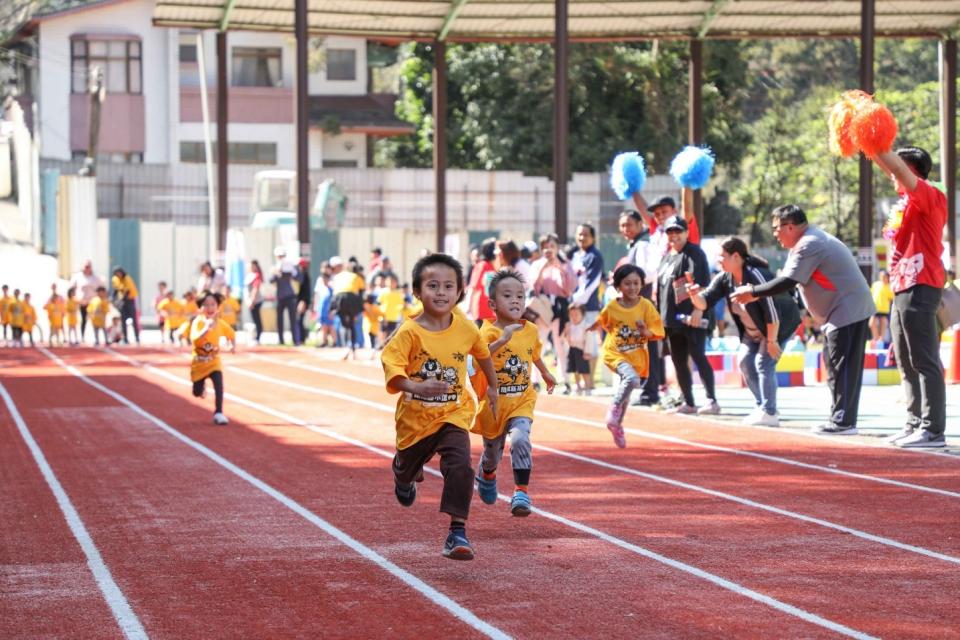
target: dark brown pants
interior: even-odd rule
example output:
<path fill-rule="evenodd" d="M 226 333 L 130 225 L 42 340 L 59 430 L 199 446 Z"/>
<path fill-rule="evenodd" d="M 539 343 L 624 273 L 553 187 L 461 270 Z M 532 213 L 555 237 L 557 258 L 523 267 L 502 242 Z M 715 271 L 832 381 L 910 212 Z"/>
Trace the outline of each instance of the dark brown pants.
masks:
<path fill-rule="evenodd" d="M 393 470 L 396 482 L 405 487 L 415 482 L 422 469 L 437 453 L 440 457 L 440 469 L 444 483 L 439 511 L 455 518 L 467 519 L 473 492 L 474 471 L 471 465 L 470 439 L 466 430 L 446 423 L 440 430 L 407 448 L 396 452 L 393 462 Z"/>

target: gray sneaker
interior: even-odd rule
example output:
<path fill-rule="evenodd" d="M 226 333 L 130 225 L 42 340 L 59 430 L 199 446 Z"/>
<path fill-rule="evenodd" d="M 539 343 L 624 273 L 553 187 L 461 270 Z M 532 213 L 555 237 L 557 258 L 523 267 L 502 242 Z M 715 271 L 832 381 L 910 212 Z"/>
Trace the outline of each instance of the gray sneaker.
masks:
<path fill-rule="evenodd" d="M 896 433 L 884 439 L 885 444 L 895 445 L 900 441 L 913 435 L 918 427 L 911 425 L 907 425 Z"/>
<path fill-rule="evenodd" d="M 716 415 L 720 413 L 720 406 L 716 400 L 709 400 L 708 403 L 698 408 L 697 413 L 700 415 Z"/>
<path fill-rule="evenodd" d="M 896 446 L 903 448 L 940 448 L 946 446 L 944 434 L 934 434 L 926 430 L 922 430 L 917 433 L 915 433 L 896 442 Z"/>
<path fill-rule="evenodd" d="M 813 428 L 814 432 L 825 435 L 858 435 L 858 428 L 854 425 L 839 425 L 827 422 L 829 423 L 820 424 Z"/>

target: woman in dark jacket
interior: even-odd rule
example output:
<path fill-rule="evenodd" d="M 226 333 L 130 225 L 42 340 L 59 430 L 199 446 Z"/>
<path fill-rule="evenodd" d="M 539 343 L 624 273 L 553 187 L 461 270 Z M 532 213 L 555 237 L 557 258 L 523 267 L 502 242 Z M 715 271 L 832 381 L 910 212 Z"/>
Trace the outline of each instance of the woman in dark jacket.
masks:
<path fill-rule="evenodd" d="M 800 325 L 800 314 L 796 303 L 789 293 L 760 299 L 744 305 L 733 302 L 729 297 L 736 287 L 745 284 L 759 285 L 774 279 L 765 260 L 750 254 L 746 244 L 738 238 L 732 237 L 722 242 L 719 262 L 722 272 L 717 275 L 706 289 L 701 291 L 699 286 L 688 287 L 693 305 L 702 310 L 712 307 L 719 299 L 726 297 L 740 336 L 741 346 L 738 354 L 741 371 L 748 387 L 756 399 L 756 409 L 743 420 L 746 425 L 779 426 L 779 415 L 776 408 L 777 379 L 775 369 L 785 343 Z"/>
<path fill-rule="evenodd" d="M 684 402 L 674 412 L 684 414 L 716 414 L 721 411 L 716 399 L 714 374 L 705 352 L 707 335 L 712 316 L 709 311 L 704 314 L 694 309 L 687 290 L 688 285 L 695 284 L 706 287 L 710 278 L 708 261 L 702 249 L 695 243 L 688 242 L 688 230 L 686 221 L 681 216 L 673 216 L 664 222 L 664 231 L 667 235 L 669 252 L 662 259 L 657 273 L 659 310 L 666 332 L 666 336 L 678 383 L 683 394 Z M 697 410 L 692 390 L 692 376 L 687 359 L 692 359 L 697 367 L 708 401 Z"/>

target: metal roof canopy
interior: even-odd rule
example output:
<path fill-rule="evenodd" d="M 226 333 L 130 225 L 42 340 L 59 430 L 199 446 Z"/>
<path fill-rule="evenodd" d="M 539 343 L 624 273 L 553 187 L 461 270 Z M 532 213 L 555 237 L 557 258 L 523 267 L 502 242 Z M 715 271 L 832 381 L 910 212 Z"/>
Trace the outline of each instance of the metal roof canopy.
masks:
<path fill-rule="evenodd" d="M 566 182 L 568 173 L 567 130 L 568 119 L 567 68 L 568 43 L 657 39 L 691 40 L 689 143 L 702 144 L 702 39 L 828 38 L 839 37 L 861 39 L 860 89 L 873 93 L 873 41 L 876 36 L 940 38 L 941 98 L 941 173 L 947 188 L 949 238 L 952 256 L 956 258 L 956 126 L 956 36 L 960 28 L 960 0 L 524 0 L 181 0 L 157 0 L 152 22 L 157 26 L 203 29 L 295 32 L 298 40 L 298 86 L 306 86 L 306 34 L 354 36 L 387 41 L 434 41 L 438 56 L 445 56 L 445 42 L 553 42 L 555 46 L 555 86 L 560 99 L 555 100 L 554 165 L 556 230 L 563 240 L 567 234 Z M 434 72 L 434 168 L 436 172 L 437 250 L 443 252 L 446 226 L 445 184 L 446 152 L 446 64 L 439 59 Z M 298 180 L 298 232 L 301 243 L 310 243 L 307 211 L 306 92 L 298 92 Z M 865 248 L 872 240 L 872 165 L 863 157 L 860 162 L 860 245 Z M 702 203 L 697 192 L 697 217 L 702 219 Z"/>

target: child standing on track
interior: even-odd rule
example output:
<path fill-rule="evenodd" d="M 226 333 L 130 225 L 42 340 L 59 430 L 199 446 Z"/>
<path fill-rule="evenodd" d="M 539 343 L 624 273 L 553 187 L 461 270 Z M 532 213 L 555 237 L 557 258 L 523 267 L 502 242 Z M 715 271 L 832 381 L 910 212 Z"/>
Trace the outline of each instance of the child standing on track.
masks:
<path fill-rule="evenodd" d="M 663 339 L 665 332 L 661 318 L 652 303 L 640 295 L 644 285 L 644 271 L 635 265 L 623 264 L 614 272 L 613 285 L 620 294 L 620 298 L 609 301 L 590 330 L 601 328 L 607 333 L 601 349 L 601 355 L 606 366 L 620 376 L 620 383 L 613 397 L 613 406 L 608 410 L 606 422 L 616 445 L 621 448 L 626 446 L 622 421 L 633 390 L 641 386 L 649 373 L 649 358 L 646 345 L 649 341 Z"/>
<path fill-rule="evenodd" d="M 423 304 L 423 312 L 414 318 L 406 320 L 387 343 L 381 356 L 388 392 L 400 394 L 396 410 L 397 450 L 393 462 L 396 496 L 401 505 L 408 507 L 414 504 L 416 496 L 416 482 L 422 480 L 423 466 L 439 453 L 444 485 L 439 510 L 451 516 L 450 529 L 443 548 L 443 555 L 451 559 L 472 560 L 475 552 L 466 535 L 466 526 L 473 489 L 469 430 L 475 417 L 476 403 L 467 389 L 467 356 L 471 354 L 489 382 L 489 404 L 495 412 L 497 406 L 496 377 L 488 348 L 475 325 L 462 314 L 453 311 L 463 297 L 464 285 L 462 268 L 458 261 L 444 254 L 431 254 L 420 259 L 413 268 L 413 291 Z"/>
<path fill-rule="evenodd" d="M 563 337 L 566 341 L 568 346 L 566 373 L 572 375 L 577 395 L 582 395 L 588 391 L 586 383 L 587 378 L 590 374 L 590 362 L 585 352 L 586 344 L 586 334 L 588 326 L 584 317 L 583 306 L 573 305 L 568 308 L 570 318 L 564 329 Z M 565 393 L 570 393 L 571 387 L 567 384 Z"/>
<path fill-rule="evenodd" d="M 67 333 L 66 338 L 71 346 L 79 344 L 78 325 L 80 303 L 76 298 L 76 287 L 70 287 L 67 291 L 65 306 L 65 314 L 67 329 Z"/>
<path fill-rule="evenodd" d="M 5 283 L 2 287 L 2 295 L 0 295 L 0 326 L 2 326 L 2 338 L 5 343 L 8 339 L 8 329 L 10 322 L 10 305 L 12 302 L 12 297 L 8 294 L 9 288 Z"/>
<path fill-rule="evenodd" d="M 52 287 L 51 295 L 44 307 L 47 314 L 50 328 L 49 335 L 49 345 L 53 347 L 54 338 L 56 338 L 58 345 L 64 345 L 63 323 L 64 315 L 66 310 L 64 300 L 57 292 L 55 283 Z"/>
<path fill-rule="evenodd" d="M 30 347 L 35 346 L 33 335 L 33 330 L 36 324 L 37 316 L 36 311 L 31 302 L 31 297 L 30 293 L 24 293 L 22 305 L 23 307 L 23 334 L 29 337 Z"/>
<path fill-rule="evenodd" d="M 231 353 L 235 353 L 235 332 L 225 321 L 218 317 L 222 296 L 204 290 L 198 300 L 201 312 L 190 325 L 189 335 L 193 348 L 193 356 L 190 373 L 193 384 L 193 396 L 204 397 L 206 379 L 209 378 L 213 384 L 215 392 L 215 411 L 213 420 L 216 425 L 226 425 L 229 421 L 223 413 L 223 401 L 224 391 L 221 359 L 220 358 L 220 339 L 225 338 L 229 343 Z"/>
<path fill-rule="evenodd" d="M 87 316 L 91 323 L 93 331 L 95 347 L 99 345 L 99 335 L 103 333 L 104 344 L 107 344 L 106 325 L 106 321 L 110 306 L 106 288 L 101 286 L 96 289 L 96 297 L 87 305 Z"/>
<path fill-rule="evenodd" d="M 497 411 L 489 412 L 486 399 L 482 399 L 472 431 L 483 436 L 483 450 L 476 476 L 478 494 L 485 504 L 495 504 L 498 496 L 496 471 L 503 454 L 506 439 L 509 435 L 515 490 L 511 502 L 511 514 L 521 517 L 530 515 L 531 505 L 528 489 L 532 465 L 532 453 L 530 434 L 537 393 L 531 381 L 532 365 L 538 369 L 549 393 L 553 392 L 556 382 L 541 358 L 542 347 L 537 326 L 522 319 L 525 308 L 525 288 L 522 279 L 515 271 L 504 269 L 494 274 L 489 285 L 489 303 L 496 315 L 495 322 L 485 320 L 480 329 L 481 338 L 488 343 L 497 378 L 496 391 L 499 399 Z"/>
<path fill-rule="evenodd" d="M 13 295 L 8 301 L 9 324 L 11 328 L 12 336 L 12 341 L 15 346 L 23 347 L 23 342 L 22 337 L 24 321 L 24 309 L 22 301 L 20 299 L 20 289 L 14 289 Z"/>

